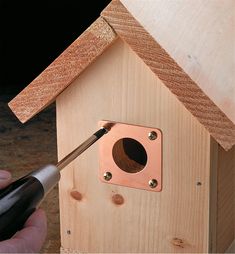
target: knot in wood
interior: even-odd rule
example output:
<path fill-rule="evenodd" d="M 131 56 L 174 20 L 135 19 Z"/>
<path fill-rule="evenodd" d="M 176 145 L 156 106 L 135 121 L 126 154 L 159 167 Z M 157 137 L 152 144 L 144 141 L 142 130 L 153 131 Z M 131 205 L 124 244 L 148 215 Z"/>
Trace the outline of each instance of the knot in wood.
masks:
<path fill-rule="evenodd" d="M 83 197 L 81 193 L 75 190 L 72 190 L 70 193 L 71 197 L 75 199 L 76 200 L 81 201 Z"/>
<path fill-rule="evenodd" d="M 171 242 L 174 246 L 177 246 L 181 248 L 184 248 L 184 241 L 182 239 L 178 238 L 176 238 L 176 237 L 172 239 Z"/>
<path fill-rule="evenodd" d="M 117 205 L 121 205 L 124 204 L 124 200 L 123 196 L 119 194 L 116 194 L 112 196 L 112 202 Z"/>

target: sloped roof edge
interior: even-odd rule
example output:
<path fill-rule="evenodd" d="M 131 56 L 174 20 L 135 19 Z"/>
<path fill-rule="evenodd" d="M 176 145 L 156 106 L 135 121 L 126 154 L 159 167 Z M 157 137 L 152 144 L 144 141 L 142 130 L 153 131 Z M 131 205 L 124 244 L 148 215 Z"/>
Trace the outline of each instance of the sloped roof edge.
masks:
<path fill-rule="evenodd" d="M 103 18 L 100 17 L 88 28 L 60 55 L 37 77 L 12 100 L 8 104 L 11 109 L 20 121 L 24 123 L 50 104 L 55 100 L 57 96 L 67 88 L 72 82 L 77 77 L 100 55 L 114 42 L 117 37 L 116 33 L 113 30 Z"/>
<path fill-rule="evenodd" d="M 122 4 L 119 0 L 113 0 L 104 10 L 99 18 L 43 72 L 9 103 L 10 108 L 14 112 L 21 122 L 25 122 L 55 100 L 56 97 L 87 67 L 117 38 L 117 35 L 127 43 L 142 59 L 146 64 L 170 90 L 199 121 L 225 150 L 229 150 L 235 143 L 235 126 L 232 122 L 212 101 L 170 56 L 138 22 L 133 17 Z"/>
<path fill-rule="evenodd" d="M 122 40 L 124 40 L 134 51 L 170 90 L 199 121 L 225 150 L 230 149 L 235 143 L 235 126 L 232 121 L 228 118 L 188 75 L 170 56 L 158 43 L 139 23 L 128 11 L 124 5 L 118 0 L 114 0 L 111 4 L 107 6 L 101 14 Z"/>

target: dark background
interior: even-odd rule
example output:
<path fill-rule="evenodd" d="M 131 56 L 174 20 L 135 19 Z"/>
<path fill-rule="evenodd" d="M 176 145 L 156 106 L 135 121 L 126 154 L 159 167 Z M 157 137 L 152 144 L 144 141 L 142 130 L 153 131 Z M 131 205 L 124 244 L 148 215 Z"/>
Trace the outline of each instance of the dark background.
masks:
<path fill-rule="evenodd" d="M 67 47 L 101 14 L 100 13 L 111 0 L 95 0 L 91 1 L 85 0 L 66 0 L 62 1 L 58 0 L 33 0 L 29 1 L 19 0 L 0 0 L 0 57 L 1 61 L 0 72 L 0 93 L 7 93 L 16 94 L 20 91 L 27 85 L 39 74 Z"/>
<path fill-rule="evenodd" d="M 14 97 L 36 77 L 59 55 L 99 16 L 101 11 L 111 0 L 104 0 L 83 1 L 35 0 L 27 1 L 19 0 L 0 0 L 0 169 L 11 171 L 14 180 L 37 168 L 49 163 L 57 164 L 56 129 L 56 113 L 55 102 L 24 124 L 20 123 L 8 106 L 8 102 Z M 60 231 L 59 208 L 58 185 L 47 196 L 40 206 L 46 211 L 48 222 L 48 232 L 46 240 L 41 250 L 41 253 L 59 253 L 61 244 L 60 241 Z"/>

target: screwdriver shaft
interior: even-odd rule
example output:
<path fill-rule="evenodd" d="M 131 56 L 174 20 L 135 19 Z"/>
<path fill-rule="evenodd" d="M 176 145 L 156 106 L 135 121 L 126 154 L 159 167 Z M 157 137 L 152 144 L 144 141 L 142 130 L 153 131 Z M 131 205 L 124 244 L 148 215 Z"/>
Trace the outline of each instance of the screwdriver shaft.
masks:
<path fill-rule="evenodd" d="M 65 167 L 77 157 L 81 154 L 93 144 L 98 140 L 105 134 L 108 132 L 108 131 L 109 130 L 104 127 L 101 128 L 101 129 L 96 132 L 84 142 L 78 147 L 75 149 L 60 161 L 58 163 L 56 166 L 59 170 L 61 170 Z"/>
<path fill-rule="evenodd" d="M 0 241 L 2 241 L 11 238 L 20 228 L 21 230 L 27 219 L 38 206 L 48 192 L 57 184 L 60 179 L 60 170 L 62 169 L 93 144 L 106 133 L 110 130 L 106 127 L 102 127 L 89 138 L 84 142 L 77 148 L 69 154 L 56 165 L 58 166 L 51 165 L 47 165 L 43 167 L 33 171 L 25 176 L 20 178 L 6 187 L 0 191 Z"/>

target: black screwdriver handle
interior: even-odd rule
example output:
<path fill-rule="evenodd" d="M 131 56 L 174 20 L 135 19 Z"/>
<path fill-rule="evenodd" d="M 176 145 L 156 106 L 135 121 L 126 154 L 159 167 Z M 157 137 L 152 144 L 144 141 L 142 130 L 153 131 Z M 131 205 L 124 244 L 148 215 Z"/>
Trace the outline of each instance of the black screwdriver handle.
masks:
<path fill-rule="evenodd" d="M 22 228 L 28 218 L 36 208 L 39 203 L 42 199 L 44 195 L 44 190 L 42 185 L 38 179 L 34 177 L 29 175 L 22 178 L 14 182 L 8 186 L 4 189 L 0 190 L 0 241 L 8 239 L 12 237 L 16 232 Z"/>
<path fill-rule="evenodd" d="M 11 238 L 15 233 L 23 227 L 26 221 L 36 208 L 40 202 L 44 197 L 58 182 L 60 178 L 60 173 L 59 169 L 62 169 L 83 152 L 110 130 L 105 127 L 103 127 L 96 132 L 89 138 L 58 163 L 57 166 L 52 165 L 48 165 L 29 174 L 12 183 L 4 189 L 0 190 L 0 241 Z"/>
<path fill-rule="evenodd" d="M 56 185 L 60 178 L 60 174 L 57 168 L 53 165 L 48 165 L 31 173 L 17 180 L 9 185 L 5 188 L 0 191 L 0 241 L 8 239 L 12 237 L 18 230 L 22 229 L 25 223 L 28 218 L 35 210 L 45 195 L 50 189 Z"/>

